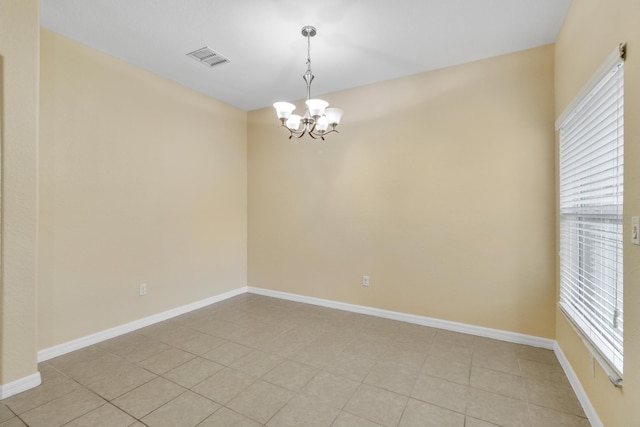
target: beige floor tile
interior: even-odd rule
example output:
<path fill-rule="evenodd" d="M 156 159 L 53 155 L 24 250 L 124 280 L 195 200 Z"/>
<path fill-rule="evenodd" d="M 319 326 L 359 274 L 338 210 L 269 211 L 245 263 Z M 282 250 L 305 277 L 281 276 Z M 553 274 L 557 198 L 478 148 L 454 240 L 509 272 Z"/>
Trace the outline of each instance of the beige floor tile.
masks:
<path fill-rule="evenodd" d="M 150 341 L 157 341 L 156 339 L 148 335 L 139 333 L 140 329 L 132 332 L 119 335 L 100 342 L 92 346 L 111 353 L 115 353 L 122 349 L 138 343 Z M 166 328 L 165 323 L 162 322 L 154 326 L 149 327 L 151 328 Z"/>
<path fill-rule="evenodd" d="M 0 402 L 0 423 L 4 422 L 16 416 L 16 414 L 8 408 L 5 404 Z"/>
<path fill-rule="evenodd" d="M 498 352 L 503 353 L 509 353 L 515 355 L 517 350 L 517 344 L 513 343 L 490 338 L 484 337 L 474 337 L 474 352 L 483 351 L 487 351 L 494 353 Z"/>
<path fill-rule="evenodd" d="M 323 349 L 331 350 L 332 352 L 337 354 L 343 352 L 351 343 L 355 338 L 354 332 L 347 330 L 349 326 L 341 326 L 327 330 L 321 334 L 310 344 Z"/>
<path fill-rule="evenodd" d="M 33 427 L 46 426 L 58 426 L 70 421 L 87 413 L 105 404 L 105 401 L 97 395 L 86 389 L 79 389 L 22 414 L 20 416 L 24 422 Z"/>
<path fill-rule="evenodd" d="M 326 372 L 320 372 L 302 389 L 301 393 L 313 399 L 322 404 L 335 408 L 342 409 L 351 398 L 359 386 L 358 382 Z"/>
<path fill-rule="evenodd" d="M 90 347 L 47 361 L 50 365 L 82 384 L 86 385 L 106 377 L 110 376 L 113 371 L 130 362 L 118 356 L 94 347 Z"/>
<path fill-rule="evenodd" d="M 433 342 L 428 353 L 427 358 L 434 358 L 448 360 L 466 364 L 470 364 L 472 360 L 473 348 L 437 342 Z"/>
<path fill-rule="evenodd" d="M 296 328 L 280 335 L 274 339 L 259 346 L 259 348 L 265 351 L 280 355 L 281 357 L 289 358 L 311 343 L 316 337 L 317 330 L 311 333 Z"/>
<path fill-rule="evenodd" d="M 212 401 L 190 391 L 187 391 L 167 403 L 143 418 L 142 422 L 152 427 L 191 427 L 197 425 L 216 411 L 221 406 Z"/>
<path fill-rule="evenodd" d="M 291 359 L 307 365 L 315 367 L 319 369 L 327 369 L 336 366 L 340 359 L 340 354 L 342 350 L 336 347 L 329 347 L 324 345 L 323 343 L 314 342 L 304 347 L 290 357 Z M 354 357 L 355 361 L 359 359 Z"/>
<path fill-rule="evenodd" d="M 170 348 L 170 346 L 150 337 L 137 333 L 130 333 L 101 343 L 97 345 L 102 349 L 133 362 L 137 362 L 148 358 L 154 355 Z"/>
<path fill-rule="evenodd" d="M 524 383 L 522 377 L 482 368 L 478 367 L 472 367 L 470 385 L 475 388 L 481 389 L 505 396 L 515 398 L 523 401 L 525 397 L 524 390 Z"/>
<path fill-rule="evenodd" d="M 418 371 L 422 367 L 427 356 L 427 353 L 423 353 L 403 350 L 391 344 L 384 353 L 379 356 L 377 360 L 404 366 L 411 370 Z"/>
<path fill-rule="evenodd" d="M 319 403 L 308 397 L 298 395 L 290 400 L 267 424 L 269 427 L 297 427 L 301 426 L 310 427 L 329 427 L 341 411 Z"/>
<path fill-rule="evenodd" d="M 109 353 L 96 346 L 90 346 L 85 348 L 77 350 L 55 358 L 49 360 L 45 363 L 61 371 L 65 372 L 78 365 L 96 360 Z"/>
<path fill-rule="evenodd" d="M 27 426 L 17 417 L 15 417 L 0 423 L 0 427 L 22 427 Z"/>
<path fill-rule="evenodd" d="M 425 358 L 429 353 L 433 342 L 433 338 L 426 339 L 422 338 L 414 338 L 402 336 L 398 336 L 389 344 L 394 348 L 395 348 L 401 351 L 418 353 L 423 354 Z"/>
<path fill-rule="evenodd" d="M 451 360 L 430 356 L 425 362 L 422 368 L 422 373 L 432 376 L 441 378 L 446 380 L 464 385 L 468 385 L 470 376 L 471 366 L 469 363 L 463 363 Z"/>
<path fill-rule="evenodd" d="M 532 425 L 532 427 L 551 427 L 555 426 L 568 427 L 589 427 L 591 426 L 590 422 L 586 418 L 553 410 L 548 408 L 540 407 L 536 405 L 530 404 L 529 409 Z"/>
<path fill-rule="evenodd" d="M 452 331 L 438 329 L 433 342 L 437 344 L 442 344 L 451 345 L 470 348 L 474 348 L 474 341 L 476 337 L 470 335 Z"/>
<path fill-rule="evenodd" d="M 465 427 L 501 427 L 496 424 L 491 423 L 471 417 L 467 416 L 465 420 Z"/>
<path fill-rule="evenodd" d="M 196 357 L 192 354 L 176 348 L 171 348 L 138 363 L 142 367 L 152 372 L 160 375 L 172 369 L 181 365 Z"/>
<path fill-rule="evenodd" d="M 467 415 L 482 420 L 497 424 L 506 427 L 529 427 L 530 425 L 527 404 L 523 401 L 476 389 L 471 389 L 469 403 L 467 410 Z"/>
<path fill-rule="evenodd" d="M 344 352 L 358 357 L 371 358 L 375 359 L 386 352 L 390 344 L 391 340 L 385 338 L 381 339 L 376 337 L 363 336 L 365 337 L 355 337 L 344 350 Z"/>
<path fill-rule="evenodd" d="M 363 358 L 343 353 L 338 355 L 334 360 L 325 367 L 326 370 L 337 375 L 345 377 L 358 382 L 362 382 L 366 377 L 375 364 L 377 360 Z"/>
<path fill-rule="evenodd" d="M 332 425 L 332 427 L 380 427 L 381 425 L 368 420 L 345 412 L 341 412 Z"/>
<path fill-rule="evenodd" d="M 402 427 L 465 427 L 465 415 L 433 405 L 412 399 L 410 399 L 402 416 L 399 426 Z"/>
<path fill-rule="evenodd" d="M 253 349 L 233 342 L 227 341 L 226 342 L 203 354 L 202 357 L 223 365 L 228 366 L 250 353 Z"/>
<path fill-rule="evenodd" d="M 125 361 L 124 363 L 120 363 L 106 371 L 97 380 L 86 385 L 92 390 L 107 400 L 111 400 L 146 383 L 157 377 L 155 375 L 137 366 L 130 362 Z"/>
<path fill-rule="evenodd" d="M 519 359 L 524 359 L 536 361 L 549 364 L 559 365 L 557 358 L 553 350 L 535 347 L 524 345 L 516 345 L 516 354 Z"/>
<path fill-rule="evenodd" d="M 41 374 L 42 384 L 37 387 L 11 397 L 2 402 L 18 415 L 78 389 L 81 387 L 79 384 L 46 363 L 41 363 L 38 368 Z"/>
<path fill-rule="evenodd" d="M 118 408 L 108 403 L 80 417 L 65 425 L 65 427 L 125 427 L 129 426 L 136 421 L 135 419 Z"/>
<path fill-rule="evenodd" d="M 172 344 L 176 347 L 186 351 L 197 355 L 201 355 L 221 345 L 226 341 L 223 339 L 206 334 L 195 331 L 192 332 L 197 332 L 197 334 L 183 341 Z"/>
<path fill-rule="evenodd" d="M 199 384 L 192 388 L 192 390 L 214 401 L 224 405 L 233 398 L 246 389 L 255 382 L 255 379 L 247 374 L 230 368 L 224 368 Z"/>
<path fill-rule="evenodd" d="M 402 365 L 393 364 L 384 362 L 377 362 L 366 377 L 364 382 L 368 384 L 394 392 L 402 395 L 409 396 L 414 388 L 418 375 L 418 371 L 409 369 Z"/>
<path fill-rule="evenodd" d="M 400 420 L 404 409 L 408 401 L 407 397 L 385 390 L 365 384 L 361 384 L 345 407 L 344 411 L 369 420 L 385 426 L 396 426 Z"/>
<path fill-rule="evenodd" d="M 210 350 L 223 343 L 224 340 L 195 330 L 189 327 L 183 326 L 176 326 L 176 327 L 157 337 L 161 341 L 174 347 L 176 347 L 195 354 L 200 354 Z M 196 345 L 200 340 L 203 345 Z"/>
<path fill-rule="evenodd" d="M 133 390 L 114 400 L 113 403 L 126 412 L 139 419 L 145 416 L 176 397 L 186 390 L 182 387 L 177 385 L 163 378 L 157 378 Z"/>
<path fill-rule="evenodd" d="M 296 392 L 300 391 L 318 372 L 318 369 L 290 360 L 286 360 L 278 366 L 265 375 L 262 379 L 270 383 L 287 389 Z"/>
<path fill-rule="evenodd" d="M 186 388 L 191 388 L 197 384 L 205 380 L 225 367 L 209 360 L 199 357 L 197 357 L 163 374 L 164 377 Z"/>
<path fill-rule="evenodd" d="M 554 364 L 544 363 L 532 360 L 520 359 L 519 361 L 521 373 L 524 377 L 542 381 L 550 382 L 569 388 L 570 384 L 562 368 L 559 364 Z"/>
<path fill-rule="evenodd" d="M 180 326 L 183 322 L 178 321 L 178 318 L 174 318 L 168 320 L 145 327 L 137 330 L 136 333 L 150 337 L 154 338 L 159 339 L 169 333 L 176 328 Z M 200 310 L 196 310 L 198 311 L 191 312 L 179 317 L 186 320 L 188 318 L 199 315 Z"/>
<path fill-rule="evenodd" d="M 583 417 L 585 416 L 583 409 L 575 394 L 571 388 L 557 383 L 536 380 L 528 377 L 525 381 L 525 390 L 528 402 L 540 406 Z"/>
<path fill-rule="evenodd" d="M 213 320 L 207 319 L 193 324 L 194 329 L 198 330 L 207 334 L 215 336 L 223 339 L 232 341 L 246 333 L 246 329 L 243 326 L 217 319 Z"/>
<path fill-rule="evenodd" d="M 246 373 L 257 378 L 259 378 L 266 374 L 282 362 L 284 359 L 280 356 L 271 353 L 267 353 L 259 350 L 255 350 L 233 363 L 231 367 L 235 369 Z"/>
<path fill-rule="evenodd" d="M 234 339 L 235 342 L 254 348 L 262 348 L 269 342 L 275 339 L 285 332 L 282 329 L 283 327 L 279 325 L 269 323 L 265 324 L 265 321 L 256 320 L 254 321 L 255 325 L 248 324 L 244 324 L 245 332 L 240 336 Z"/>
<path fill-rule="evenodd" d="M 489 352 L 473 352 L 472 366 L 476 366 L 514 375 L 521 375 L 520 366 L 519 361 L 515 353 L 503 353 L 497 352 L 493 353 Z"/>
<path fill-rule="evenodd" d="M 421 374 L 417 381 L 411 396 L 416 399 L 458 412 L 464 413 L 469 399 L 470 388 L 466 386 L 439 378 Z"/>
<path fill-rule="evenodd" d="M 223 407 L 217 411 L 197 426 L 200 427 L 259 427 L 263 425 L 227 408 Z"/>
<path fill-rule="evenodd" d="M 420 325 L 408 323 L 404 323 L 399 326 L 397 333 L 397 337 L 402 338 L 406 338 L 415 341 L 432 342 L 436 335 L 437 335 L 438 329 L 427 326 Z"/>
<path fill-rule="evenodd" d="M 293 393 L 283 388 L 261 381 L 257 381 L 225 405 L 229 408 L 252 419 L 264 424 L 270 419 L 293 397 Z"/>
<path fill-rule="evenodd" d="M 480 346 L 474 347 L 473 356 L 474 361 L 476 364 L 480 361 L 495 361 L 498 363 L 509 363 L 508 369 L 513 369 L 514 366 L 517 371 L 509 372 L 513 374 L 520 374 L 519 368 L 519 364 L 517 364 L 518 358 L 515 345 L 511 343 L 505 343 L 510 345 L 509 347 L 497 346 Z"/>
<path fill-rule="evenodd" d="M 393 338 L 398 335 L 398 331 L 404 324 L 404 322 L 396 320 L 388 319 L 372 316 L 368 316 L 364 319 L 365 323 L 363 327 L 363 331 L 370 330 L 380 335 L 388 336 Z M 350 313 L 346 312 L 346 316 L 350 316 Z"/>

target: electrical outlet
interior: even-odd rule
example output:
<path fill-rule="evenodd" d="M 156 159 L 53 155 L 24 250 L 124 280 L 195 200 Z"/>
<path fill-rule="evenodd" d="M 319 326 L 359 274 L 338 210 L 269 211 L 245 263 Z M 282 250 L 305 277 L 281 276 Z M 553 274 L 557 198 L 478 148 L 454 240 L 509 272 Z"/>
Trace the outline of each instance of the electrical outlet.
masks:
<path fill-rule="evenodd" d="M 145 296 L 147 292 L 147 284 L 145 283 L 143 283 L 139 285 L 139 295 L 141 296 Z"/>
<path fill-rule="evenodd" d="M 368 287 L 369 285 L 370 280 L 368 275 L 363 275 L 362 278 L 362 285 Z"/>

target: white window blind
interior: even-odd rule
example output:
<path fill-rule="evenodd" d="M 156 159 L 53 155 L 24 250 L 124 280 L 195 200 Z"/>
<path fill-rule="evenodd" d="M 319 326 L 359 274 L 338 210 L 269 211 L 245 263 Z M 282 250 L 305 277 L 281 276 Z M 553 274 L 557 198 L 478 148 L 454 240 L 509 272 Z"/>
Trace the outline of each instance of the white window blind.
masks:
<path fill-rule="evenodd" d="M 622 230 L 623 210 L 623 132 L 623 61 L 619 54 L 615 61 L 610 61 L 590 89 L 566 114 L 559 127 L 560 255 L 560 306 L 574 324 L 621 377 L 623 369 L 623 238 Z"/>

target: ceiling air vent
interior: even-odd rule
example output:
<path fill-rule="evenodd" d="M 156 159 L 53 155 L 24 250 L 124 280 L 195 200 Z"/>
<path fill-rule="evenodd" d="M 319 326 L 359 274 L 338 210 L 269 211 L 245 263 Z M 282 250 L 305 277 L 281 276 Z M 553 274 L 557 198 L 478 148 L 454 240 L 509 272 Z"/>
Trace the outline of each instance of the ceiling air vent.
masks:
<path fill-rule="evenodd" d="M 207 47 L 203 47 L 186 55 L 194 59 L 207 66 L 212 67 L 226 63 L 230 62 L 228 59 L 216 52 Z"/>

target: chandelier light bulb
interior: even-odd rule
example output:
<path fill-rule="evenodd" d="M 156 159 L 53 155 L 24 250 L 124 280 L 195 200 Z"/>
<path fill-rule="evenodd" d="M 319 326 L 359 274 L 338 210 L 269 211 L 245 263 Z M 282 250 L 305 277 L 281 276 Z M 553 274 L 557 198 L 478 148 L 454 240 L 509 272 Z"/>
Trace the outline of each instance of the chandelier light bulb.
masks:
<path fill-rule="evenodd" d="M 306 109 L 303 116 L 292 114 L 296 108 L 294 104 L 287 102 L 277 102 L 273 104 L 278 118 L 281 122 L 282 126 L 288 129 L 290 133 L 289 140 L 293 137 L 300 138 L 305 134 L 314 139 L 320 139 L 324 140 L 324 135 L 333 132 L 339 132 L 335 129 L 340 122 L 344 110 L 337 108 L 328 108 L 329 102 L 319 99 L 311 99 L 311 86 L 314 76 L 311 70 L 310 47 L 310 39 L 315 36 L 317 32 L 315 28 L 311 26 L 306 26 L 302 28 L 302 35 L 307 38 L 307 69 L 303 77 L 306 84 L 307 94 L 305 105 Z"/>

